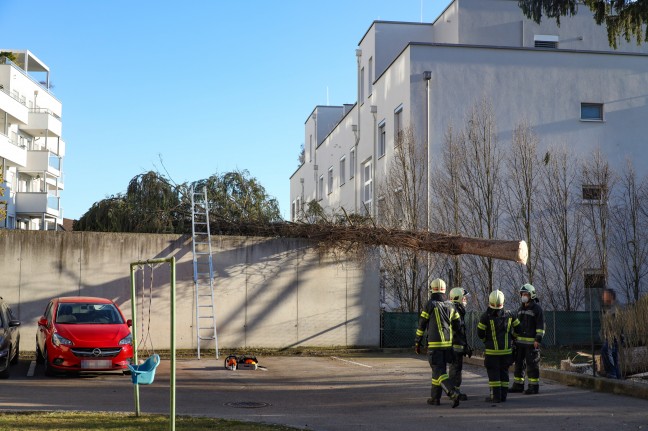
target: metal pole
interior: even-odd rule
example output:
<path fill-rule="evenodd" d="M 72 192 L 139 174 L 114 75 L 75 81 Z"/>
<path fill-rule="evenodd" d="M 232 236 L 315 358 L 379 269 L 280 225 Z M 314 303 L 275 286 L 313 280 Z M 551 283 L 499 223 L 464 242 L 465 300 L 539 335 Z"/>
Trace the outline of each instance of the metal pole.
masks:
<path fill-rule="evenodd" d="M 596 377 L 596 369 L 595 350 L 594 346 L 593 325 L 593 312 L 592 307 L 593 309 L 592 296 L 591 290 L 593 289 L 591 287 L 587 290 L 589 291 L 590 309 L 590 334 L 591 338 L 592 360 L 592 375 Z"/>
<path fill-rule="evenodd" d="M 171 311 L 171 327 L 170 331 L 171 343 L 171 360 L 170 383 L 170 430 L 175 431 L 175 423 L 176 401 L 175 397 L 176 379 L 176 345 L 175 341 L 176 335 L 176 306 L 175 302 L 176 290 L 176 276 L 175 257 L 172 257 L 170 261 L 171 267 L 171 291 L 170 295 Z"/>
<path fill-rule="evenodd" d="M 131 289 L 131 315 L 132 325 L 131 329 L 132 335 L 133 359 L 135 366 L 138 362 L 137 351 L 137 334 L 136 327 L 137 329 L 136 315 L 136 299 L 135 276 L 135 269 L 138 265 L 135 263 L 131 263 L 130 269 Z M 134 386 L 135 414 L 138 418 L 140 415 L 139 386 L 140 385 L 136 384 Z"/>

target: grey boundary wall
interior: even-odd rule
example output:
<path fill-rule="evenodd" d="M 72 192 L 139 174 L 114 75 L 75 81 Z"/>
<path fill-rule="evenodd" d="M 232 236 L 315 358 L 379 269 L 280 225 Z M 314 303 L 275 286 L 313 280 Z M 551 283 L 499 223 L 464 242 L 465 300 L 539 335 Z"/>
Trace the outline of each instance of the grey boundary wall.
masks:
<path fill-rule="evenodd" d="M 223 348 L 285 348 L 311 346 L 377 347 L 380 343 L 380 326 L 378 270 L 371 264 L 359 264 L 348 261 L 340 263 L 329 257 L 318 254 L 306 240 L 215 236 L 212 240 L 215 281 L 215 296 L 219 346 Z M 176 256 L 177 349 L 196 349 L 195 316 L 191 238 L 186 235 L 25 231 L 1 230 L 0 237 L 0 295 L 8 301 L 21 321 L 21 351 L 34 350 L 37 322 L 50 298 L 61 296 L 96 296 L 110 298 L 118 304 L 127 318 L 131 317 L 130 288 L 130 262 Z M 152 300 L 149 308 L 150 270 L 137 271 L 138 338 L 148 334 L 151 341 L 139 347 L 164 350 L 170 347 L 170 281 L 169 265 L 160 265 L 153 270 Z M 201 349 L 213 348 L 213 342 L 203 342 Z"/>

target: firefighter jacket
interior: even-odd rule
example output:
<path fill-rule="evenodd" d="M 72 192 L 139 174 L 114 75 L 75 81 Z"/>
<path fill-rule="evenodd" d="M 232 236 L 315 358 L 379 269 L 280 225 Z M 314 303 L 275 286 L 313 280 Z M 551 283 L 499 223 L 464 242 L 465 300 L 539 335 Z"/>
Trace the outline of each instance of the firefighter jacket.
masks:
<path fill-rule="evenodd" d="M 477 336 L 485 343 L 485 355 L 508 355 L 512 354 L 512 346 L 514 330 L 520 323 L 510 310 L 494 309 L 489 308 L 481 317 L 477 327 Z"/>
<path fill-rule="evenodd" d="M 541 342 L 545 332 L 545 326 L 544 322 L 543 311 L 539 304 L 535 301 L 531 300 L 526 308 L 523 303 L 517 312 L 517 318 L 520 322 L 520 325 L 516 328 L 517 342 L 521 344 L 529 345 L 533 345 L 535 341 Z"/>
<path fill-rule="evenodd" d="M 427 329 L 428 349 L 451 349 L 453 345 L 453 332 L 459 331 L 460 317 L 456 310 L 452 302 L 444 300 L 442 295 L 438 294 L 434 294 L 420 315 L 418 326 L 416 333 L 415 344 L 420 345 L 423 335 Z"/>
<path fill-rule="evenodd" d="M 465 313 L 466 313 L 464 305 L 460 303 L 453 303 L 456 311 L 459 316 L 459 330 L 453 333 L 453 350 L 459 353 L 463 353 L 467 344 L 467 340 L 465 322 Z"/>

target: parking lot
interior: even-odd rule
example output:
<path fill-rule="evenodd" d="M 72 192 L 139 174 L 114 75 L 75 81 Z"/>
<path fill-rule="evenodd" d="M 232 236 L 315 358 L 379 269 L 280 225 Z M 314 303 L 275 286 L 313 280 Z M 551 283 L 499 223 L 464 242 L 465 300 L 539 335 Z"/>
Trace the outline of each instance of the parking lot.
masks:
<path fill-rule="evenodd" d="M 206 416 L 281 424 L 307 429 L 321 430 L 378 429 L 384 430 L 421 429 L 433 425 L 435 430 L 447 430 L 468 427 L 484 429 L 521 429 L 526 426 L 557 430 L 648 429 L 648 400 L 591 391 L 542 380 L 540 395 L 510 394 L 507 403 L 495 405 L 482 401 L 489 391 L 483 367 L 469 365 L 465 367 L 463 389 L 470 398 L 454 410 L 447 399 L 438 407 L 427 406 L 426 400 L 429 395 L 431 375 L 429 366 L 424 355 L 377 353 L 342 357 L 258 357 L 261 368 L 255 371 L 231 371 L 224 369 L 222 359 L 177 360 L 176 414 Z M 12 368 L 12 378 L 2 382 L 1 410 L 76 410 L 134 412 L 134 395 L 130 377 L 119 374 L 45 377 L 41 365 L 36 366 L 32 377 L 27 377 L 32 362 L 21 360 L 20 364 Z M 169 360 L 162 360 L 153 385 L 139 387 L 142 413 L 169 413 Z"/>

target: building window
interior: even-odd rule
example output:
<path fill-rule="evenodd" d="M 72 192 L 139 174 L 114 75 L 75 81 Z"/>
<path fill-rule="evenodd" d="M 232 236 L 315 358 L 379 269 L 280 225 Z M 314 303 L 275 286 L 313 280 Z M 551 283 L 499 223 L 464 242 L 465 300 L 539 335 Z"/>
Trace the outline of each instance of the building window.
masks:
<path fill-rule="evenodd" d="M 372 161 L 370 160 L 363 164 L 362 169 L 362 194 L 363 210 L 364 214 L 369 215 L 371 214 L 371 207 L 373 199 L 373 194 Z"/>
<path fill-rule="evenodd" d="M 309 138 L 309 162 L 312 162 L 313 143 L 313 138 L 312 133 Z"/>
<path fill-rule="evenodd" d="M 384 120 L 379 124 L 378 139 L 378 157 L 381 157 L 385 155 L 386 149 L 386 139 L 385 122 Z"/>
<path fill-rule="evenodd" d="M 581 121 L 603 121 L 603 104 L 599 103 L 581 103 Z"/>
<path fill-rule="evenodd" d="M 296 216 L 298 219 L 301 218 L 302 213 L 303 211 L 301 197 L 298 197 L 296 201 Z"/>
<path fill-rule="evenodd" d="M 352 149 L 350 152 L 350 165 L 349 170 L 350 176 L 349 174 L 349 179 L 353 179 L 355 175 L 355 169 L 356 165 L 355 158 L 355 149 Z"/>
<path fill-rule="evenodd" d="M 368 95 L 371 96 L 373 88 L 373 59 L 371 56 L 368 61 L 368 84 L 367 82 L 368 88 Z"/>
<path fill-rule="evenodd" d="M 324 176 L 322 175 L 319 176 L 318 185 L 318 200 L 322 200 L 324 195 Z"/>
<path fill-rule="evenodd" d="M 330 167 L 328 170 L 328 176 L 327 180 L 328 190 L 328 194 L 332 193 L 333 189 L 333 167 Z"/>
<path fill-rule="evenodd" d="M 534 35 L 534 48 L 541 48 L 558 49 L 559 37 L 554 35 Z"/>
<path fill-rule="evenodd" d="M 582 198 L 584 204 L 602 204 L 604 200 L 604 187 L 600 185 L 582 185 Z"/>
<path fill-rule="evenodd" d="M 291 221 L 295 221 L 296 213 L 296 201 L 294 201 L 292 202 L 291 211 Z"/>
<path fill-rule="evenodd" d="M 340 186 L 344 185 L 346 181 L 346 159 L 347 158 L 343 157 L 340 160 L 339 171 L 340 169 Z"/>
<path fill-rule="evenodd" d="M 362 69 L 361 67 L 360 78 L 360 101 L 361 105 L 364 101 L 364 97 L 365 77 L 365 71 L 364 66 Z"/>
<path fill-rule="evenodd" d="M 402 136 L 402 111 L 403 109 L 401 104 L 394 112 L 394 138 L 395 146 L 400 145 L 400 140 Z"/>

